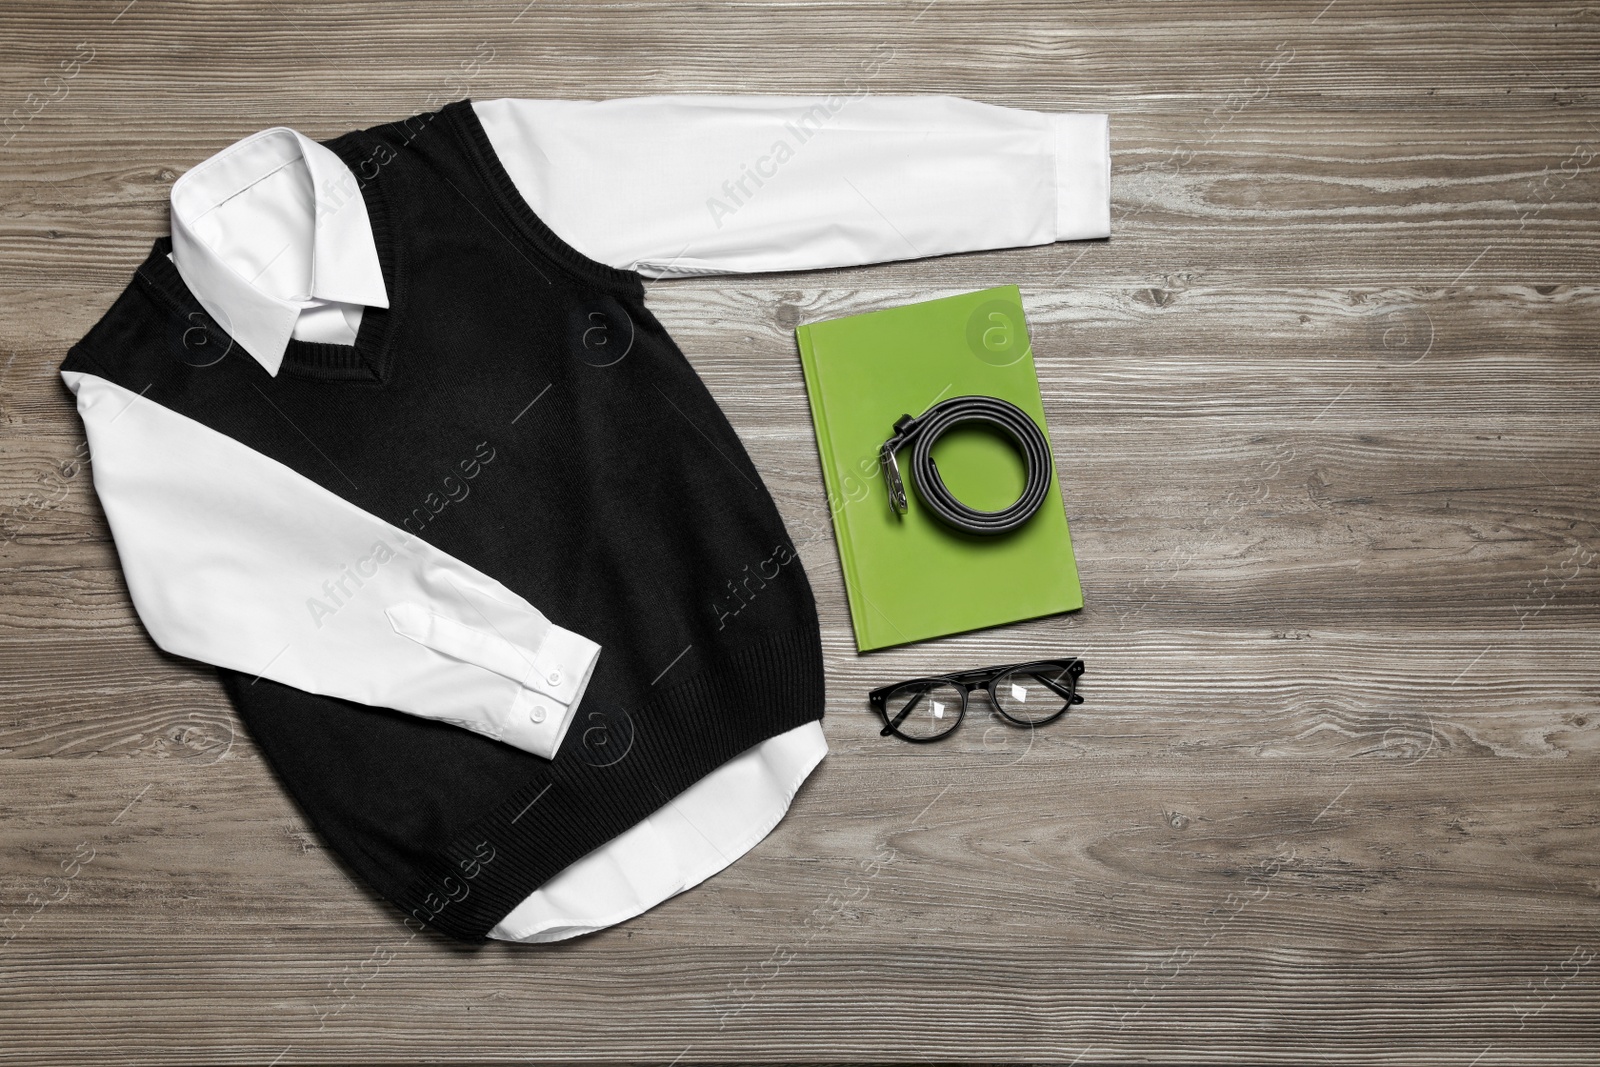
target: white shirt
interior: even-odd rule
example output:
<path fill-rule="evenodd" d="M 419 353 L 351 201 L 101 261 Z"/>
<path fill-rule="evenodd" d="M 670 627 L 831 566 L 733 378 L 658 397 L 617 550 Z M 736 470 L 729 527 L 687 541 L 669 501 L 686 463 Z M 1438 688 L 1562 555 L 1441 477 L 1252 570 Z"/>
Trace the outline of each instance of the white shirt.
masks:
<path fill-rule="evenodd" d="M 656 277 L 825 268 L 1110 235 L 1108 122 L 1104 115 L 1032 113 L 948 97 L 669 96 L 596 102 L 500 100 L 472 104 L 520 195 L 558 236 L 594 260 Z M 499 583 L 214 431 L 91 375 L 71 375 L 96 457 L 96 486 L 111 520 L 141 618 L 163 648 L 229 667 L 258 661 L 263 678 L 448 721 L 551 758 L 579 716 L 583 688 L 602 648 L 559 627 Z M 364 201 L 348 168 L 331 151 L 291 130 L 276 127 L 242 140 L 183 175 L 172 187 L 173 262 L 200 304 L 267 373 L 277 374 L 290 338 L 349 344 L 366 307 L 388 307 Z M 723 869 L 769 833 L 827 749 L 819 722 L 768 740 L 712 773 L 627 832 L 565 869 L 518 905 L 490 935 L 505 940 L 548 941 L 592 931 L 632 917 Z M 314 587 L 346 555 L 350 559 L 323 615 L 310 611 L 319 638 L 272 654 L 284 630 L 261 627 L 302 608 L 269 609 L 280 589 Z M 188 499 L 170 500 L 165 529 L 146 531 L 149 489 L 141 486 L 142 509 L 125 508 L 123 481 L 151 462 L 182 473 Z M 205 558 L 204 545 L 242 543 L 261 564 L 250 575 Z M 394 686 L 395 664 L 415 662 L 425 648 L 422 673 Z M 190 551 L 173 551 L 173 527 L 188 532 Z M 392 557 L 374 564 L 374 543 L 390 544 Z M 315 517 L 291 528 L 273 516 Z M 327 626 L 343 635 L 329 652 Z"/>

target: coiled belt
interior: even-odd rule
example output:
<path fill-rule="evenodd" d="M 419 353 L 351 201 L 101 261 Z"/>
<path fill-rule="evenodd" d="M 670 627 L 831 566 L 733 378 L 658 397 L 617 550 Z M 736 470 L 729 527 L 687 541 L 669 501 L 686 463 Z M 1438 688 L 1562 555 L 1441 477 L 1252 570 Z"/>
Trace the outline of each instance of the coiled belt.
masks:
<path fill-rule="evenodd" d="M 899 513 L 907 511 L 907 500 L 896 452 L 909 443 L 912 448 L 911 471 L 915 478 L 919 495 L 936 517 L 954 528 L 977 534 L 992 535 L 1007 532 L 1022 525 L 1039 509 L 1050 487 L 1052 464 L 1047 439 L 1034 421 L 1018 407 L 1000 398 L 973 395 L 952 398 L 938 403 L 919 416 L 904 415 L 894 423 L 894 434 L 881 446 L 880 455 L 893 508 Z M 1016 445 L 1026 464 L 1026 483 L 1017 501 L 995 512 L 976 510 L 955 497 L 942 480 L 931 454 L 932 447 L 949 429 L 971 422 L 998 427 Z"/>

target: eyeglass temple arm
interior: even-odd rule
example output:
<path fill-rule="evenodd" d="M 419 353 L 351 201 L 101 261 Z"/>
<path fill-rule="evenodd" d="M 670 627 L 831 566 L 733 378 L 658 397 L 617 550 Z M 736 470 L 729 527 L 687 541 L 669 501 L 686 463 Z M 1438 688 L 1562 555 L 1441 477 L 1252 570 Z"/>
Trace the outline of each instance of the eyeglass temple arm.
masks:
<path fill-rule="evenodd" d="M 1057 682 L 1037 672 L 1026 672 L 1032 677 L 1064 699 L 1071 700 L 1075 697 L 1075 680 L 1073 686 L 1063 687 Z"/>
<path fill-rule="evenodd" d="M 1013 664 L 1001 666 L 982 668 L 951 674 L 928 680 L 945 680 L 969 685 L 976 684 L 980 685 L 1016 671 L 1028 664 Z M 1065 661 L 1050 661 L 1054 663 L 1066 663 L 1062 670 L 1074 678 L 1082 671 L 1073 671 L 1071 667 L 1082 662 L 1076 659 Z M 1027 670 L 1028 675 L 1039 678 L 1038 674 Z"/>
<path fill-rule="evenodd" d="M 926 690 L 918 692 L 892 720 L 888 721 L 886 725 L 880 732 L 880 736 L 890 736 L 899 725 L 914 709 L 926 693 Z"/>

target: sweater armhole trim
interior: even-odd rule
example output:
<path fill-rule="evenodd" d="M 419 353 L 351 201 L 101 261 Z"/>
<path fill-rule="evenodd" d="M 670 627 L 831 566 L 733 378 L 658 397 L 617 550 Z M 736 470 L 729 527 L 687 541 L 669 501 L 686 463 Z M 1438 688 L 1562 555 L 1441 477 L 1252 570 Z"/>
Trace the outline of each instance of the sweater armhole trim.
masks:
<path fill-rule="evenodd" d="M 590 258 L 564 240 L 544 222 L 518 189 L 491 142 L 469 99 L 446 106 L 440 113 L 447 119 L 474 171 L 523 239 L 545 259 L 582 281 L 619 295 L 642 297 L 645 277 L 636 271 L 620 269 Z"/>

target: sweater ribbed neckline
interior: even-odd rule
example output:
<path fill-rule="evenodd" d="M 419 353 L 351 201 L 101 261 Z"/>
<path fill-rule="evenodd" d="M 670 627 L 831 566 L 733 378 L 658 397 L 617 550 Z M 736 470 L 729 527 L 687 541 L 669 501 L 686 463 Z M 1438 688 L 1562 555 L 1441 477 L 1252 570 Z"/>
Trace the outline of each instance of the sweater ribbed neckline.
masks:
<path fill-rule="evenodd" d="M 404 263 L 393 237 L 389 206 L 377 178 L 358 180 L 358 187 L 365 204 L 389 304 L 388 308 L 365 307 L 353 346 L 290 338 L 281 370 L 304 377 L 387 381 L 391 370 L 396 322 L 406 303 Z M 355 176 L 360 174 L 362 141 L 357 133 L 327 143 L 340 158 Z"/>

